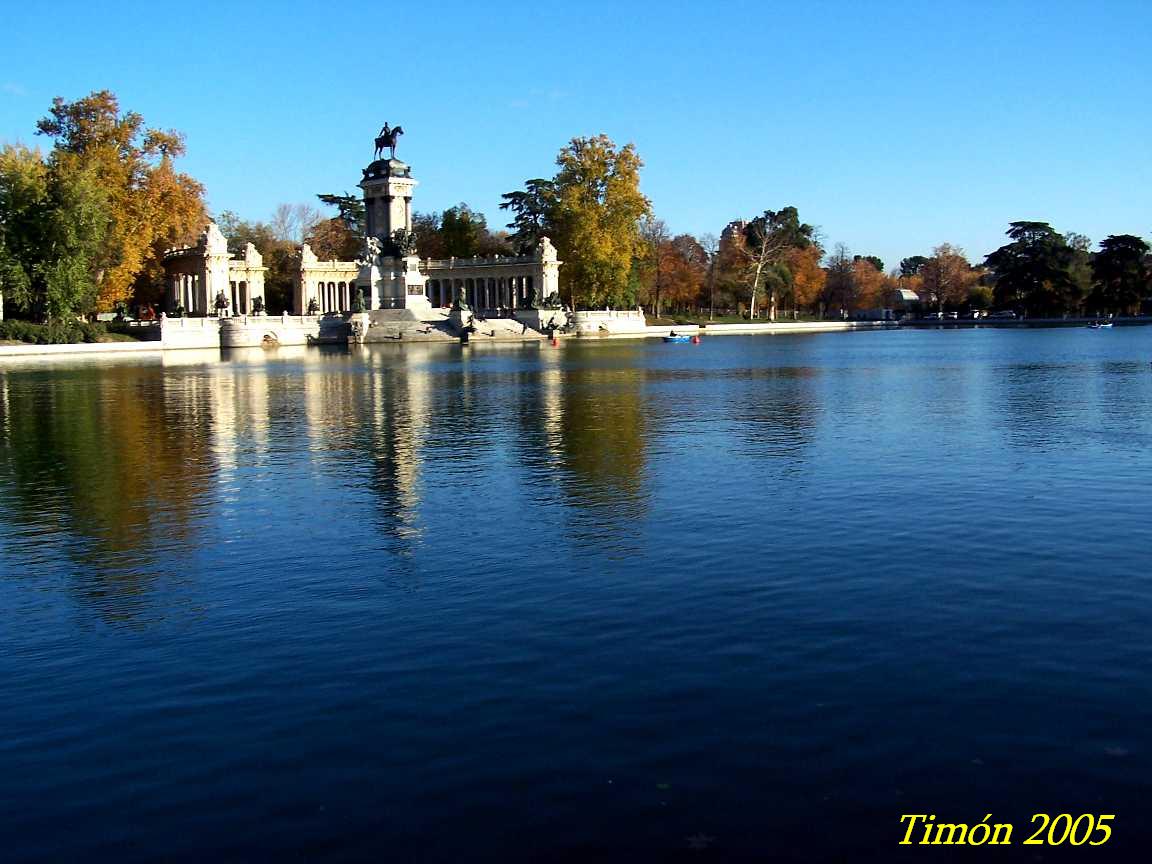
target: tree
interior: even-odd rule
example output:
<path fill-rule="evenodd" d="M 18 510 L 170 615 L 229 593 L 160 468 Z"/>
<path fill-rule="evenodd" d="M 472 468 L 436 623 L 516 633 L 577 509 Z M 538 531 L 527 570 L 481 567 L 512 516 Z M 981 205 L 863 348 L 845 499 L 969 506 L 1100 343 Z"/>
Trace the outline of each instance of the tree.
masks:
<path fill-rule="evenodd" d="M 884 273 L 884 262 L 878 256 L 866 256 L 854 255 L 854 261 L 863 260 L 871 263 L 876 271 L 882 274 Z"/>
<path fill-rule="evenodd" d="M 184 153 L 183 138 L 176 132 L 145 128 L 142 116 L 134 112 L 120 113 L 118 101 L 110 91 L 98 91 L 72 103 L 57 97 L 48 116 L 37 122 L 37 132 L 55 139 L 49 165 L 63 183 L 66 175 L 86 174 L 94 187 L 92 192 L 103 197 L 108 226 L 91 265 L 98 291 L 97 306 L 104 309 L 128 299 L 139 278 L 158 277 L 163 246 L 192 241 L 196 227 L 204 220 L 203 187 L 189 176 L 175 172 L 172 162 Z"/>
<path fill-rule="evenodd" d="M 829 258 L 826 268 L 826 277 L 821 305 L 829 309 L 836 309 L 842 318 L 855 304 L 855 294 L 854 263 L 845 244 L 837 244 L 833 253 Z"/>
<path fill-rule="evenodd" d="M 684 311 L 696 306 L 700 298 L 709 267 L 709 256 L 701 244 L 692 235 L 680 234 L 666 242 L 662 249 L 662 297 L 669 306 Z"/>
<path fill-rule="evenodd" d="M 445 255 L 449 257 L 472 258 L 478 254 L 483 237 L 488 233 L 485 219 L 483 215 L 475 211 L 464 202 L 445 210 L 441 218 L 440 231 L 443 238 Z"/>
<path fill-rule="evenodd" d="M 632 306 L 636 300 L 635 261 L 641 242 L 638 221 L 650 212 L 649 200 L 639 191 L 639 173 L 642 163 L 632 144 L 618 148 L 606 135 L 573 139 L 557 156 L 558 172 L 552 180 L 529 180 L 524 191 L 505 194 L 502 208 L 514 211 L 511 240 L 522 247 L 537 242 L 541 236 L 551 236 L 565 265 L 561 270 L 561 287 L 568 292 L 573 308 L 579 301 L 588 306 Z"/>
<path fill-rule="evenodd" d="M 1152 288 L 1152 268 L 1148 265 L 1149 246 L 1142 238 L 1132 235 L 1111 235 L 1100 242 L 1100 250 L 1092 257 L 1093 290 L 1089 299 L 1093 309 L 1103 312 L 1129 312 L 1140 304 Z"/>
<path fill-rule="evenodd" d="M 715 307 L 715 292 L 718 258 L 720 243 L 719 238 L 711 233 L 704 233 L 698 239 L 698 243 L 706 256 L 708 269 L 707 271 L 708 291 L 709 321 L 713 320 Z"/>
<path fill-rule="evenodd" d="M 929 295 L 934 296 L 938 311 L 943 311 L 945 305 L 960 305 L 967 300 L 969 291 L 979 278 L 979 274 L 973 270 L 962 249 L 945 243 L 933 249 L 932 256 L 927 258 L 920 269 L 924 292 Z"/>
<path fill-rule="evenodd" d="M 282 203 L 275 207 L 270 225 L 276 239 L 298 244 L 303 243 L 304 239 L 323 218 L 322 214 L 314 207 L 303 203 L 292 204 Z"/>
<path fill-rule="evenodd" d="M 823 251 L 816 243 L 804 248 L 794 248 L 787 251 L 784 261 L 792 275 L 792 283 L 793 313 L 797 307 L 812 308 L 819 302 L 828 275 L 820 265 L 820 261 L 823 256 Z"/>
<path fill-rule="evenodd" d="M 1012 241 L 989 254 L 984 261 L 994 282 L 994 294 L 997 304 L 1009 307 L 1024 307 L 1030 314 L 1059 315 L 1073 307 L 1077 299 L 1077 285 L 1073 277 L 1072 268 L 1077 258 L 1076 250 L 1046 222 L 1018 221 L 1010 224 L 1007 234 Z"/>
<path fill-rule="evenodd" d="M 524 190 L 504 194 L 499 208 L 513 212 L 513 221 L 507 225 L 512 231 L 509 240 L 522 252 L 534 249 L 542 238 L 552 229 L 557 197 L 554 180 L 537 178 L 526 181 Z"/>
<path fill-rule="evenodd" d="M 38 152 L 17 145 L 0 148 L 0 281 L 14 306 L 37 319 L 52 322 L 95 310 L 98 288 L 95 262 L 99 259 L 108 229 L 107 198 L 91 168 L 62 169 L 58 163 L 45 163 Z"/>
<path fill-rule="evenodd" d="M 414 212 L 412 216 L 412 229 L 416 242 L 416 246 L 420 255 L 426 258 L 442 259 L 448 257 L 447 249 L 444 237 L 441 231 L 441 218 L 439 212 Z"/>
<path fill-rule="evenodd" d="M 744 231 L 744 243 L 742 248 L 750 291 L 750 318 L 756 317 L 756 303 L 758 291 L 763 283 L 769 287 L 769 320 L 775 320 L 780 287 L 790 279 L 790 272 L 779 269 L 788 250 L 796 248 L 802 249 L 812 244 L 815 231 L 814 227 L 799 221 L 797 208 L 789 206 L 777 211 L 766 210 L 763 215 L 746 224 Z"/>
<path fill-rule="evenodd" d="M 318 199 L 325 204 L 336 208 L 338 212 L 338 217 L 349 232 L 361 243 L 365 239 L 366 225 L 366 214 L 364 202 L 361 198 L 347 193 L 340 195 L 328 193 L 317 194 Z"/>
<path fill-rule="evenodd" d="M 312 226 L 304 236 L 303 241 L 308 244 L 320 260 L 355 260 L 362 252 L 362 241 L 348 228 L 343 219 L 336 217 L 321 220 Z"/>
<path fill-rule="evenodd" d="M 648 214 L 639 221 L 639 232 L 642 242 L 638 263 L 644 272 L 641 299 L 649 301 L 654 315 L 658 318 L 661 316 L 661 280 L 664 262 L 668 252 L 666 248 L 670 240 L 671 236 L 664 221 Z"/>
<path fill-rule="evenodd" d="M 873 256 L 866 257 L 854 256 L 851 269 L 851 301 L 848 305 L 856 309 L 874 309 L 883 306 L 883 294 L 885 286 L 885 280 L 883 272 L 877 268 L 876 261 L 881 260 Z"/>
<path fill-rule="evenodd" d="M 920 254 L 902 259 L 899 266 L 900 276 L 903 278 L 909 278 L 919 276 L 924 265 L 928 259 Z"/>

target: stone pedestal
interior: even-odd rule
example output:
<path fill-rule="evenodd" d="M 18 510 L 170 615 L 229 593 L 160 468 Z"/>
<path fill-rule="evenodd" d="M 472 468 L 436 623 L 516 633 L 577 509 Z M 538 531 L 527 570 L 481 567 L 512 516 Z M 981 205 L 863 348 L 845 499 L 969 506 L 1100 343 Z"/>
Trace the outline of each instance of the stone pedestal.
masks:
<path fill-rule="evenodd" d="M 418 318 L 428 317 L 431 312 L 431 305 L 425 294 L 427 278 L 419 269 L 419 258 L 413 254 L 403 258 L 381 257 L 378 264 L 363 268 L 358 283 L 370 284 L 372 290 L 367 295 L 370 299 L 370 309 L 407 309 L 413 311 Z"/>
<path fill-rule="evenodd" d="M 349 344 L 363 344 L 370 328 L 370 315 L 366 312 L 354 313 L 349 317 L 349 334 L 348 338 Z"/>
<path fill-rule="evenodd" d="M 567 315 L 562 309 L 517 309 L 512 312 L 515 319 L 533 329 L 543 333 L 549 329 L 549 321 L 558 329 L 564 327 L 567 322 Z"/>
<path fill-rule="evenodd" d="M 361 184 L 366 212 L 366 235 L 387 240 L 392 238 L 397 230 L 411 231 L 411 204 L 413 189 L 418 182 L 411 178 L 409 165 L 396 159 L 382 159 L 372 163 L 364 170 Z"/>

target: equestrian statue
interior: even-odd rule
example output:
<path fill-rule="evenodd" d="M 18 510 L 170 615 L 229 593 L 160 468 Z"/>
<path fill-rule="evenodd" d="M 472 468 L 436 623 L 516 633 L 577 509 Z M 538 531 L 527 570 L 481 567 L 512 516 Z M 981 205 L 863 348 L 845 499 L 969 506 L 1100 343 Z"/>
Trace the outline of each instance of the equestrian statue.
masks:
<path fill-rule="evenodd" d="M 396 159 L 396 147 L 399 137 L 404 134 L 401 125 L 391 129 L 386 121 L 379 134 L 375 139 L 375 146 L 374 159 L 380 159 L 385 148 L 390 149 L 392 159 Z"/>

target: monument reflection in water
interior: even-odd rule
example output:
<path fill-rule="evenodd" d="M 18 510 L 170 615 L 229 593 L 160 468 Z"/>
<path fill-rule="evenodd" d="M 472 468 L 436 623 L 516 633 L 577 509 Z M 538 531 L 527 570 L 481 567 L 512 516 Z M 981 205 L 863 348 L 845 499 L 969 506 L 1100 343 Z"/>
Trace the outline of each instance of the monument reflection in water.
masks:
<path fill-rule="evenodd" d="M 900 332 L 775 338 L 725 337 L 688 347 L 641 341 L 474 347 L 424 345 L 218 353 L 167 352 L 162 361 L 7 366 L 0 375 L 0 839 L 6 860 L 341 858 L 407 860 L 675 860 L 702 845 L 723 860 L 891 860 L 906 812 L 1027 824 L 1032 812 L 1115 813 L 1117 855 L 1151 839 L 1141 821 L 1152 719 L 1152 591 L 1143 561 L 1152 477 L 1152 385 L 1144 327 L 1091 331 Z"/>

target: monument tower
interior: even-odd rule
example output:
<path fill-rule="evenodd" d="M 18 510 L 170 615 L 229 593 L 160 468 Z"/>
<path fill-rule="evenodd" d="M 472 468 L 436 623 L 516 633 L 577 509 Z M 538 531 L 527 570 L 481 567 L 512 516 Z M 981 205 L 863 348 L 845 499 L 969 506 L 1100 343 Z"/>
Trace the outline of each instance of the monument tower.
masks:
<path fill-rule="evenodd" d="M 363 178 L 359 185 L 363 192 L 366 223 L 365 263 L 357 282 L 371 309 L 411 309 L 417 312 L 427 312 L 431 307 L 425 295 L 426 275 L 421 274 L 412 231 L 412 192 L 417 183 L 411 176 L 410 166 L 395 157 L 396 142 L 404 130 L 399 125 L 391 129 L 386 122 L 376 140 L 375 160 L 363 171 Z M 388 159 L 382 158 L 385 147 L 391 151 Z"/>

